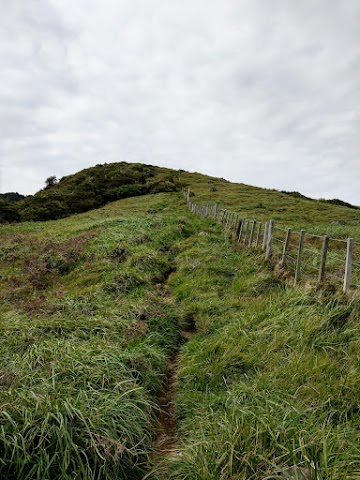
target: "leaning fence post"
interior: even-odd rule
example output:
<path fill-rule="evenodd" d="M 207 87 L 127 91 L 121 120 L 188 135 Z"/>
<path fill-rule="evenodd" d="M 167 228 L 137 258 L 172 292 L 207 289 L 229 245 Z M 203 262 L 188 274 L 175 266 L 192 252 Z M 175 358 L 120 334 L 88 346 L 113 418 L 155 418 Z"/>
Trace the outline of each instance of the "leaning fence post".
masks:
<path fill-rule="evenodd" d="M 295 278 L 295 284 L 299 281 L 301 274 L 301 260 L 304 242 L 305 232 L 302 228 L 300 235 L 298 250 L 296 265 Z"/>
<path fill-rule="evenodd" d="M 323 282 L 325 275 L 325 269 L 327 254 L 329 240 L 329 236 L 325 235 L 324 234 L 323 241 L 321 255 L 319 273 L 318 282 L 321 283 Z"/>
<path fill-rule="evenodd" d="M 256 226 L 256 220 L 253 220 L 253 222 L 250 235 L 249 239 L 248 246 L 249 247 L 251 248 L 253 240 L 255 230 Z"/>
<path fill-rule="evenodd" d="M 269 260 L 271 256 L 272 252 L 272 243 L 273 237 L 274 223 L 275 223 L 273 219 L 269 220 L 267 235 L 266 247 L 265 260 Z"/>
<path fill-rule="evenodd" d="M 284 266 L 285 266 L 287 253 L 289 247 L 291 235 L 291 230 L 289 227 L 287 230 L 284 246 L 283 249 L 281 265 Z"/>
<path fill-rule="evenodd" d="M 266 247 L 267 236 L 268 234 L 269 223 L 268 220 L 265 224 L 264 234 L 263 239 L 262 246 L 262 250 L 264 251 Z"/>
<path fill-rule="evenodd" d="M 349 290 L 351 285 L 352 270 L 352 266 L 353 244 L 353 238 L 348 238 L 347 243 L 347 247 L 346 262 L 345 266 L 344 285 L 343 290 L 346 294 Z"/>

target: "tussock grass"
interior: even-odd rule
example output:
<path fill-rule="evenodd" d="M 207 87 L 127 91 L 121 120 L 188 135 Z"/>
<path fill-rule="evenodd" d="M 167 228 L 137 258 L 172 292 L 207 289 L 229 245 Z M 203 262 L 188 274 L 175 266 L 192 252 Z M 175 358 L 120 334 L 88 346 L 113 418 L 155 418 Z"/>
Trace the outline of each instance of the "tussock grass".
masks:
<path fill-rule="evenodd" d="M 339 480 L 360 478 L 359 429 L 360 364 L 359 302 L 338 294 L 330 284 L 322 290 L 289 288 L 274 278 L 261 256 L 230 244 L 218 225 L 191 215 L 177 193 L 124 199 L 101 209 L 54 222 L 2 226 L 0 230 L 0 283 L 2 306 L 0 322 L 0 477 L 6 479 L 116 479 L 148 478 L 174 480 L 284 479 Z M 325 205 L 287 196 L 289 211 L 280 211 L 285 201 L 272 191 L 260 192 L 255 200 L 250 188 L 192 177 L 199 187 L 198 197 L 218 199 L 251 214 L 258 210 L 266 220 L 272 212 L 285 222 L 296 214 L 299 227 L 310 217 L 314 229 L 321 229 L 348 211 L 346 234 L 356 232 L 358 212 L 334 205 Z M 166 366 L 180 345 L 181 349 L 177 362 L 175 405 L 179 438 L 178 453 L 157 461 L 151 456 L 158 399 L 166 376 Z M 75 244 L 79 246 L 69 268 L 62 269 L 57 262 L 41 287 L 28 281 L 26 262 L 42 262 L 49 250 L 56 261 L 64 261 Z M 180 331 L 189 323 L 197 329 L 190 341 L 184 343 Z M 298 201 L 308 202 L 309 210 L 299 207 Z M 341 228 L 334 225 L 334 236 Z"/>
<path fill-rule="evenodd" d="M 358 426 L 359 414 L 359 304 L 341 295 L 320 295 L 317 290 L 289 288 L 274 280 L 264 265 L 262 257 L 237 248 L 226 241 L 219 242 L 219 226 L 214 226 L 210 235 L 182 241 L 179 246 L 178 269 L 170 280 L 174 295 L 193 316 L 197 327 L 197 334 L 183 348 L 178 370 L 176 406 L 180 424 L 180 453 L 155 466 L 153 478 L 160 479 L 292 479 L 341 480 L 347 478 L 360 478 L 360 463 Z"/>
<path fill-rule="evenodd" d="M 144 200 L 139 212 L 139 202 L 129 199 L 103 209 L 56 222 L 4 226 L 1 231 L 2 239 L 0 250 L 2 312 L 0 326 L 0 448 L 1 452 L 0 477 L 6 479 L 75 479 L 139 479 L 146 470 L 152 448 L 158 396 L 165 378 L 167 362 L 180 342 L 182 315 L 168 291 L 157 283 L 165 281 L 174 269 L 174 258 L 177 240 L 190 235 L 198 222 L 183 213 L 163 212 L 164 205 L 179 203 L 177 196 L 154 195 Z M 152 203 L 157 213 L 145 213 Z"/>

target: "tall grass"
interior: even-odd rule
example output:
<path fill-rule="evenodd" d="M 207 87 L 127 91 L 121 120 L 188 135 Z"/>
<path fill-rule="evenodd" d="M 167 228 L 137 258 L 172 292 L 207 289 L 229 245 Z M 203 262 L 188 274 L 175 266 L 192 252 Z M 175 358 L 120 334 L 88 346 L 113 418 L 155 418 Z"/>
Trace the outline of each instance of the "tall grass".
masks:
<path fill-rule="evenodd" d="M 360 478 L 358 419 L 360 343 L 358 302 L 336 294 L 330 289 L 320 290 L 288 288 L 275 279 L 261 257 L 228 243 L 219 226 L 190 215 L 178 194 L 163 194 L 124 200 L 101 209 L 54 222 L 0 227 L 0 294 L 2 303 L 0 327 L 0 479 L 139 479 L 143 477 L 174 480 L 285 479 L 338 480 Z M 199 198 L 214 186 L 213 198 L 252 212 L 263 210 L 264 219 L 273 208 L 284 222 L 296 212 L 298 225 L 311 217 L 320 229 L 345 212 L 341 207 L 309 203 L 308 212 L 291 202 L 288 211 L 280 212 L 282 199 L 269 190 L 256 199 L 250 187 L 241 187 L 242 198 L 238 198 L 239 188 L 217 179 L 215 184 L 199 181 Z M 166 377 L 166 365 L 180 345 L 175 402 L 179 440 L 176 454 L 160 459 L 152 456 L 158 397 Z M 196 333 L 185 345 L 179 332 L 189 322 L 196 325 Z M 348 214 L 349 229 L 356 228 L 356 210 Z"/>
<path fill-rule="evenodd" d="M 360 379 L 358 368 L 360 335 L 358 303 L 343 296 L 328 295 L 319 291 L 288 288 L 273 279 L 260 256 L 236 248 L 220 237 L 219 226 L 209 227 L 212 234 L 182 241 L 179 247 L 178 270 L 171 278 L 171 285 L 177 299 L 194 318 L 198 333 L 183 349 L 178 369 L 176 406 L 180 424 L 180 455 L 175 455 L 154 467 L 153 478 L 179 479 L 286 479 L 337 480 L 360 478 L 360 463 L 358 426 L 359 412 L 358 404 Z"/>
<path fill-rule="evenodd" d="M 105 209 L 54 222 L 3 227 L 0 256 L 2 309 L 0 328 L 0 477 L 6 479 L 139 479 L 146 470 L 153 443 L 155 419 L 158 413 L 157 399 L 165 377 L 167 363 L 179 343 L 182 315 L 170 294 L 160 285 L 174 269 L 173 261 L 178 240 L 191 234 L 198 222 L 181 212 L 162 212 L 168 202 L 178 205 L 178 196 L 155 195 L 144 200 L 139 212 L 139 203 L 131 198 Z"/>

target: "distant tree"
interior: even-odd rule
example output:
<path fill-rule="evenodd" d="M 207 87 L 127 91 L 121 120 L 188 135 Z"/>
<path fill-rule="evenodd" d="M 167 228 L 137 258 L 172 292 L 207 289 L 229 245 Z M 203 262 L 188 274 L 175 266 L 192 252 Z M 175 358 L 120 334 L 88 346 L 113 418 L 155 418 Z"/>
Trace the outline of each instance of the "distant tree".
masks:
<path fill-rule="evenodd" d="M 45 180 L 45 184 L 46 188 L 51 187 L 58 183 L 57 177 L 54 175 L 49 177 Z"/>

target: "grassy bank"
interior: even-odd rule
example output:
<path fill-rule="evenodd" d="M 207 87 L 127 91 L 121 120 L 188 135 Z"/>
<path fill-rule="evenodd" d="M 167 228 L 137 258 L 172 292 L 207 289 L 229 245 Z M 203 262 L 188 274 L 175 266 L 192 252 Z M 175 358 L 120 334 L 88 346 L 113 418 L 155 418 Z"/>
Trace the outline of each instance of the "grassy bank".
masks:
<path fill-rule="evenodd" d="M 306 479 L 319 480 L 360 478 L 359 433 L 358 429 L 360 384 L 359 363 L 360 357 L 359 304 L 333 292 L 288 288 L 274 280 L 272 272 L 265 268 L 262 257 L 244 250 L 239 251 L 229 242 L 224 243 L 216 226 L 209 235 L 183 241 L 177 261 L 179 265 L 170 282 L 176 299 L 195 320 L 198 334 L 183 348 L 178 374 L 176 401 L 180 432 L 180 455 L 174 455 L 158 466 L 153 478 L 207 480 L 214 479 Z"/>
<path fill-rule="evenodd" d="M 198 221 L 173 207 L 179 205 L 179 197 L 159 194 L 142 199 L 129 199 L 113 204 L 106 208 L 55 222 L 21 224 L 1 227 L 1 260 L 0 387 L 0 448 L 1 452 L 0 477 L 6 479 L 75 479 L 131 479 L 140 478 L 146 469 L 154 432 L 154 422 L 157 415 L 157 398 L 163 382 L 167 362 L 179 342 L 182 317 L 174 301 L 162 286 L 173 269 L 177 241 L 192 234 Z"/>
<path fill-rule="evenodd" d="M 328 289 L 288 288 L 276 280 L 261 256 L 238 248 L 226 239 L 219 226 L 191 215 L 178 192 L 125 199 L 87 213 L 52 222 L 1 226 L 0 233 L 0 297 L 2 301 L 0 347 L 0 477 L 6 479 L 141 479 L 206 480 L 285 479 L 338 480 L 360 478 L 359 434 L 358 430 L 360 382 L 359 367 L 359 303 Z M 159 397 L 166 374 L 166 366 L 180 345 L 174 395 L 178 432 L 177 454 L 152 457 Z M 196 334 L 185 344 L 179 335 L 184 324 L 196 324 Z M 354 219 L 349 228 L 358 228 Z"/>

